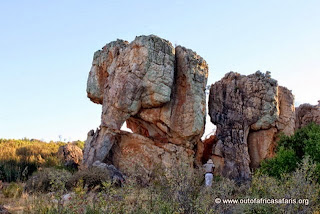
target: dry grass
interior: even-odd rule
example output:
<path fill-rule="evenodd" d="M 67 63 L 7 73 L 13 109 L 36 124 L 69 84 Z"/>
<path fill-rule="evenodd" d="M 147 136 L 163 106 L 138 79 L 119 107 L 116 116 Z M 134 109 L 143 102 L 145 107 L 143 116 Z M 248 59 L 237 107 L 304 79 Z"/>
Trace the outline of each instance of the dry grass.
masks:
<path fill-rule="evenodd" d="M 306 158 L 295 172 L 283 175 L 281 179 L 277 179 L 257 172 L 253 177 L 252 182 L 240 185 L 226 178 L 216 177 L 211 188 L 204 187 L 202 181 L 202 175 L 195 171 L 189 168 L 183 167 L 170 177 L 161 176 L 155 177 L 153 181 L 147 185 L 141 186 L 135 178 L 128 178 L 126 185 L 120 188 L 113 185 L 108 181 L 100 183 L 96 188 L 91 189 L 83 183 L 82 179 L 78 180 L 78 185 L 69 190 L 50 192 L 36 192 L 30 195 L 23 193 L 21 197 L 17 198 L 5 198 L 2 194 L 0 198 L 0 203 L 5 205 L 12 213 L 89 213 L 182 213 L 274 213 L 311 213 L 320 211 L 320 189 L 319 184 L 314 181 L 311 175 L 315 167 Z M 278 198 L 305 198 L 309 200 L 308 205 L 302 204 L 231 204 L 215 203 L 215 198 L 228 199 L 265 198 L 277 199 Z"/>

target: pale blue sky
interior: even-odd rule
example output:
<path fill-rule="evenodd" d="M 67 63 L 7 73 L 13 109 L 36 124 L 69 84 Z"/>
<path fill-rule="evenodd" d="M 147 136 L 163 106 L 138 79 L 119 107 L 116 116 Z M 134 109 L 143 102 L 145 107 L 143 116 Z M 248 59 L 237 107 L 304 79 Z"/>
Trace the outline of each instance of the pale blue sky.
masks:
<path fill-rule="evenodd" d="M 25 1 L 1 0 L 0 8 L 0 138 L 34 138 L 57 141 L 59 134 L 68 140 L 85 139 L 88 131 L 97 127 L 100 123 L 101 106 L 91 103 L 86 96 L 86 81 L 91 65 L 93 53 L 109 42 L 119 38 L 132 41 L 136 35 L 144 35 L 155 34 L 170 41 L 174 44 L 181 45 L 194 50 L 208 62 L 210 71 L 208 83 L 213 83 L 223 77 L 226 72 L 235 71 L 245 75 L 259 70 L 272 72 L 272 77 L 278 80 L 280 84 L 292 89 L 298 103 L 310 102 L 315 105 L 320 98 L 319 94 L 320 88 L 320 1 L 274 0 L 262 1 L 258 0 L 246 1 L 184 1 L 180 0 L 160 1 L 109 1 L 105 0 L 95 1 L 68 0 L 68 1 L 31 0 Z"/>

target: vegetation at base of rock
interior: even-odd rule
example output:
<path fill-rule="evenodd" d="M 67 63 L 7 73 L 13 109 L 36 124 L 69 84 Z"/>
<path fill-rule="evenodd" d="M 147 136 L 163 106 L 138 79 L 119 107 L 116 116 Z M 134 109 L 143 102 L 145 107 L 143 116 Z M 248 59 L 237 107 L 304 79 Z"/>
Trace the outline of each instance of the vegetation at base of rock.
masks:
<path fill-rule="evenodd" d="M 280 178 L 284 172 L 285 173 L 294 171 L 304 158 L 309 157 L 308 159 L 310 162 L 315 164 L 315 170 L 317 173 L 313 174 L 319 182 L 320 180 L 320 126 L 314 123 L 310 123 L 310 124 L 302 128 L 297 130 L 294 135 L 290 136 L 282 136 L 278 143 L 276 155 L 272 158 L 261 163 L 260 171 L 266 174 Z"/>
<path fill-rule="evenodd" d="M 48 168 L 46 168 L 42 170 L 35 173 L 30 177 L 26 183 L 25 190 L 28 192 L 43 192 L 56 191 L 60 191 L 64 192 L 66 189 L 66 183 L 68 182 L 72 175 L 70 172 L 64 169 Z"/>
<path fill-rule="evenodd" d="M 8 198 L 17 198 L 21 196 L 23 191 L 23 189 L 22 185 L 18 183 L 13 182 L 8 185 L 8 186 L 3 188 L 2 191 L 3 195 Z"/>
<path fill-rule="evenodd" d="M 51 192 L 36 191 L 28 195 L 25 194 L 14 199 L 12 203 L 19 201 L 24 213 L 80 213 L 190 213 L 284 213 L 312 213 L 320 210 L 320 185 L 313 179 L 313 175 L 315 168 L 315 164 L 311 164 L 307 157 L 301 161 L 294 172 L 282 174 L 280 179 L 264 174 L 259 171 L 253 174 L 252 181 L 240 185 L 227 178 L 219 177 L 215 177 L 212 187 L 208 188 L 204 187 L 203 182 L 203 174 L 197 170 L 192 170 L 188 167 L 184 166 L 177 170 L 170 172 L 172 176 L 165 176 L 168 171 L 158 170 L 164 174 L 158 177 L 147 185 L 141 185 L 134 176 L 128 178 L 126 184 L 122 187 L 117 187 L 109 181 L 103 181 L 94 188 L 89 188 L 82 178 L 86 177 L 86 173 L 90 174 L 90 171 L 83 171 L 82 175 L 77 177 L 79 180 L 69 177 L 72 180 L 77 180 L 76 185 L 68 189 L 62 188 L 67 185 L 68 181 L 63 184 L 58 179 L 54 179 L 51 184 L 56 187 L 62 187 L 55 189 L 51 189 Z M 216 197 L 222 200 L 229 199 L 293 199 L 297 200 L 296 203 L 274 203 L 270 204 L 264 203 L 238 203 L 234 204 L 220 203 L 215 202 Z M 298 202 L 298 199 L 309 199 L 306 201 Z M 55 174 L 62 172 L 55 169 L 50 170 L 55 170 Z M 3 199 L 0 194 L 0 204 Z"/>
<path fill-rule="evenodd" d="M 110 181 L 110 175 L 105 172 L 107 171 L 97 168 L 90 168 L 88 169 L 82 170 L 75 173 L 73 175 L 68 181 L 67 185 L 69 188 L 74 187 L 81 184 L 84 188 L 85 185 L 87 188 L 92 189 L 95 187 L 99 186 L 103 186 L 102 184 L 105 182 Z"/>
<path fill-rule="evenodd" d="M 38 140 L 21 139 L 21 140 L 4 139 L 0 139 L 0 180 L 8 182 L 17 181 L 23 181 L 27 180 L 29 176 L 40 168 L 51 167 L 61 167 L 61 164 L 56 154 L 58 150 L 61 145 L 67 144 L 63 142 L 54 142 L 52 141 L 48 143 Z M 83 148 L 84 142 L 78 141 L 73 143 L 78 146 Z"/>
<path fill-rule="evenodd" d="M 285 149 L 284 147 L 280 147 L 275 157 L 261 163 L 261 170 L 266 173 L 272 176 L 280 178 L 283 173 L 285 173 L 292 172 L 296 167 L 299 160 L 296 155 L 293 149 Z"/>

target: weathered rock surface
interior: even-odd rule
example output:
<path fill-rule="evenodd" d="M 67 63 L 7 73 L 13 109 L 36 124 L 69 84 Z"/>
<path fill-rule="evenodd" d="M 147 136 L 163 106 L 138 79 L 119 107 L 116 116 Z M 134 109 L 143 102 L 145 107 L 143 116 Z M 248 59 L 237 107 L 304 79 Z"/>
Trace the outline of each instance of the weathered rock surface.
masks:
<path fill-rule="evenodd" d="M 188 49 L 178 46 L 176 49 L 176 68 L 175 81 L 173 87 L 172 94 L 170 102 L 159 108 L 143 109 L 135 116 L 128 119 L 127 126 L 135 132 L 147 137 L 151 137 L 157 140 L 169 142 L 175 144 L 184 146 L 191 149 L 198 143 L 204 131 L 206 108 L 205 91 L 208 73 L 208 66 L 204 60 L 194 52 Z"/>
<path fill-rule="evenodd" d="M 94 130 L 89 131 L 88 134 L 86 142 L 85 140 L 85 145 L 83 155 L 83 159 L 82 166 L 87 168 L 97 161 L 103 162 L 110 163 L 112 162 L 109 155 L 110 150 L 115 143 L 118 142 L 117 138 L 117 134 L 118 132 L 113 131 L 113 130 L 106 127 L 101 126 L 99 130 L 98 128 L 95 133 Z"/>
<path fill-rule="evenodd" d="M 159 164 L 165 167 L 169 167 L 183 159 L 194 161 L 204 129 L 206 111 L 205 104 L 205 89 L 208 73 L 208 67 L 205 61 L 193 51 L 180 46 L 173 48 L 170 42 L 155 36 L 140 36 L 130 43 L 120 40 L 107 44 L 102 50 L 95 53 L 87 85 L 87 93 L 89 98 L 96 103 L 102 104 L 101 126 L 98 130 L 89 132 L 84 151 L 83 167 L 89 167 L 96 161 L 113 164 L 123 172 L 132 172 L 132 165 L 139 165 L 143 172 L 148 174 Z M 134 134 L 119 131 L 125 121 Z"/>
<path fill-rule="evenodd" d="M 276 123 L 277 129 L 287 136 L 294 134 L 295 126 L 295 111 L 294 100 L 294 96 L 291 91 L 284 87 L 280 86 L 278 88 L 278 99 L 279 113 L 279 117 Z"/>
<path fill-rule="evenodd" d="M 69 143 L 63 146 L 60 146 L 57 154 L 59 158 L 63 163 L 65 166 L 74 168 L 78 168 L 82 162 L 83 156 L 82 150 L 77 146 Z"/>
<path fill-rule="evenodd" d="M 102 125 L 114 129 L 120 129 L 125 120 L 139 111 L 141 107 L 146 108 L 151 108 L 160 106 L 170 101 L 171 90 L 173 82 L 175 57 L 175 51 L 171 44 L 167 41 L 155 36 L 140 36 L 129 44 L 121 40 L 107 44 L 102 50 L 95 53 L 91 69 L 88 80 L 87 89 L 88 97 L 94 102 L 103 104 Z"/>
<path fill-rule="evenodd" d="M 255 131 L 251 132 L 248 136 L 248 148 L 250 160 L 250 168 L 258 168 L 262 160 L 273 157 L 274 153 L 275 146 L 275 136 L 278 132 L 279 131 L 275 128 L 269 128 L 271 129 Z"/>
<path fill-rule="evenodd" d="M 307 125 L 312 122 L 313 122 L 320 125 L 320 100 L 318 105 L 303 104 L 296 108 L 296 115 L 295 128 L 296 130 L 301 128 Z"/>
<path fill-rule="evenodd" d="M 293 96 L 290 91 L 283 87 L 279 87 L 276 80 L 272 79 L 269 74 L 263 74 L 259 71 L 254 74 L 246 76 L 231 72 L 225 75 L 225 77 L 211 86 L 209 100 L 209 113 L 211 120 L 217 127 L 217 134 L 218 141 L 214 147 L 213 152 L 215 164 L 219 166 L 221 170 L 219 173 L 227 177 L 239 180 L 245 180 L 250 179 L 250 165 L 254 168 L 258 166 L 261 160 L 265 159 L 273 154 L 272 148 L 274 147 L 276 138 L 278 133 L 283 132 L 287 134 L 292 134 L 294 130 L 294 117 Z"/>
<path fill-rule="evenodd" d="M 203 150 L 201 158 L 201 163 L 203 164 L 207 163 L 207 161 L 211 158 L 212 160 L 212 151 L 214 150 L 213 148 L 216 144 L 217 143 L 217 139 L 216 135 L 212 135 L 208 138 L 203 140 Z"/>
<path fill-rule="evenodd" d="M 112 150 L 113 154 L 113 160 L 116 167 L 130 174 L 150 175 L 154 170 L 158 170 L 160 167 L 169 169 L 173 167 L 176 167 L 183 163 L 188 164 L 191 168 L 194 160 L 194 151 L 174 144 L 168 143 L 159 143 L 151 139 L 138 134 L 133 133 L 121 132 L 121 138 L 120 143 L 114 146 Z"/>
<path fill-rule="evenodd" d="M 95 161 L 92 165 L 94 167 L 96 167 L 102 170 L 106 171 L 106 173 L 110 175 L 110 180 L 111 178 L 112 183 L 117 184 L 121 186 L 125 181 L 125 177 L 115 166 L 111 164 L 109 165 L 105 163 L 103 163 L 99 161 Z"/>

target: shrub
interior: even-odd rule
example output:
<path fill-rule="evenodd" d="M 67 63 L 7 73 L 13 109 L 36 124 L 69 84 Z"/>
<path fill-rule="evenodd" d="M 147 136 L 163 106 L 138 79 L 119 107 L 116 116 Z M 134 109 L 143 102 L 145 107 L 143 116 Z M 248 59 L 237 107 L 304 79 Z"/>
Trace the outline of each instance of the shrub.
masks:
<path fill-rule="evenodd" d="M 22 185 L 14 182 L 13 182 L 11 183 L 7 186 L 8 187 L 3 188 L 2 192 L 5 197 L 10 198 L 17 198 L 21 196 L 23 191 L 23 189 Z"/>
<path fill-rule="evenodd" d="M 66 170 L 62 169 L 48 168 L 44 168 L 44 169 L 35 173 L 34 174 L 26 183 L 25 189 L 29 192 L 39 192 L 58 191 L 63 192 L 67 189 L 65 185 L 71 177 L 72 176 L 70 172 Z"/>
<path fill-rule="evenodd" d="M 310 124 L 296 131 L 294 135 L 292 136 L 282 136 L 278 143 L 279 147 L 283 147 L 287 149 L 293 149 L 293 150 L 296 154 L 298 158 L 302 159 L 305 155 L 309 155 L 313 161 L 314 160 L 320 163 L 320 125 L 318 125 L 314 123 L 310 123 Z"/>
<path fill-rule="evenodd" d="M 261 163 L 261 167 L 260 169 L 263 173 L 280 178 L 281 174 L 291 172 L 295 169 L 298 163 L 298 158 L 295 153 L 293 149 L 285 149 L 284 147 L 280 147 L 274 158 L 265 161 Z"/>
<path fill-rule="evenodd" d="M 81 149 L 83 150 L 84 148 L 85 142 L 83 141 L 77 140 L 79 141 L 75 141 L 71 143 L 77 146 Z"/>
<path fill-rule="evenodd" d="M 320 162 L 320 126 L 314 123 L 310 123 L 310 124 L 296 131 L 293 136 L 281 136 L 277 148 L 275 157 L 272 158 L 261 163 L 261 171 L 266 174 L 280 178 L 281 174 L 294 171 L 298 165 L 304 157 L 309 156 L 312 161 L 319 164 Z"/>
<path fill-rule="evenodd" d="M 262 173 L 258 171 L 253 175 L 251 183 L 237 184 L 232 180 L 220 177 L 215 177 L 212 187 L 204 187 L 202 182 L 203 174 L 198 174 L 198 171 L 187 166 L 183 169 L 174 168 L 173 176 L 164 177 L 160 176 L 154 177 L 155 181 L 146 186 L 141 186 L 134 177 L 129 177 L 125 185 L 120 188 L 115 187 L 110 181 L 102 182 L 101 187 L 99 192 L 88 192 L 87 188 L 83 188 L 83 180 L 79 179 L 78 183 L 71 194 L 68 203 L 51 203 L 48 194 L 44 195 L 44 198 L 36 200 L 42 203 L 33 202 L 34 213 L 197 213 L 201 214 L 212 213 L 313 213 L 320 209 L 320 188 L 313 178 L 317 166 L 311 162 L 307 157 L 300 162 L 295 171 L 290 173 L 284 173 L 279 179 Z M 296 199 L 308 199 L 308 206 L 306 203 L 278 204 L 248 204 L 216 203 L 214 198 L 227 199 L 251 199 L 255 198 L 276 199 L 289 198 Z"/>
<path fill-rule="evenodd" d="M 99 168 L 93 167 L 95 168 L 84 169 L 86 170 L 81 170 L 73 174 L 73 175 L 69 180 L 67 184 L 68 189 L 69 188 L 77 186 L 80 183 L 78 182 L 82 182 L 83 186 L 87 186 L 90 190 L 91 189 L 97 186 L 98 186 L 102 187 L 102 183 L 108 181 L 110 181 L 110 176 L 107 171 L 104 170 Z"/>
<path fill-rule="evenodd" d="M 251 186 L 246 194 L 251 198 L 256 198 L 283 199 L 283 198 L 296 200 L 296 203 L 263 204 L 248 204 L 244 206 L 244 213 L 285 213 L 309 213 L 313 213 L 320 208 L 320 185 L 315 181 L 314 176 L 316 172 L 316 165 L 312 163 L 308 157 L 303 159 L 294 172 L 282 174 L 279 180 L 258 172 L 253 176 Z M 303 203 L 299 203 L 298 199 L 308 199 Z"/>

